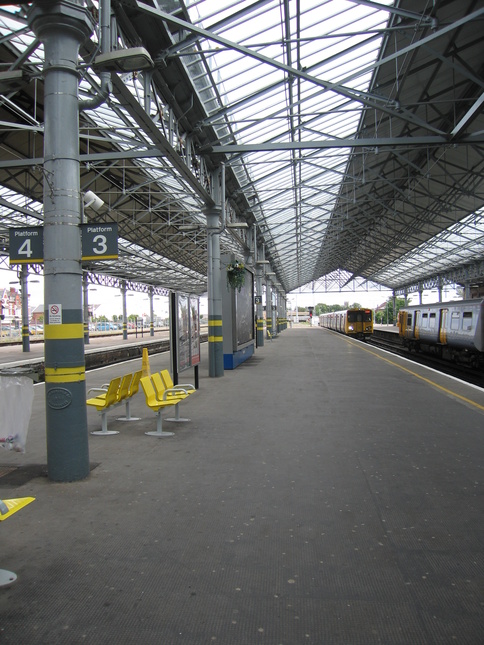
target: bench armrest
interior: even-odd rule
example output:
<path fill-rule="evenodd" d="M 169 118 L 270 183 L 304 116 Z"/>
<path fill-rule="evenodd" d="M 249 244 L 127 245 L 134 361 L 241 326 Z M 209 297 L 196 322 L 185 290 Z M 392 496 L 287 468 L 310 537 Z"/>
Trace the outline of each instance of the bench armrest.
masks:
<path fill-rule="evenodd" d="M 167 400 L 167 395 L 174 394 L 174 395 L 179 394 L 184 394 L 188 395 L 188 392 L 182 388 L 169 388 L 164 391 L 163 396 L 163 400 Z"/>
<path fill-rule="evenodd" d="M 88 395 L 91 392 L 100 392 L 105 394 L 107 391 L 107 389 L 103 387 L 97 387 L 93 388 L 90 388 L 87 392 Z"/>

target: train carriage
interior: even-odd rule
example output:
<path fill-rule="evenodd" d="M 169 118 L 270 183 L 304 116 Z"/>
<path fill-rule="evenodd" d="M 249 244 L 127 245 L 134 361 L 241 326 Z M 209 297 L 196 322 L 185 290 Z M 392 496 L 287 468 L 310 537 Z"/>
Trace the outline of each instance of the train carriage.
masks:
<path fill-rule="evenodd" d="M 484 299 L 469 300 L 408 306 L 400 309 L 398 318 L 399 334 L 405 344 L 410 350 L 421 351 L 426 351 L 454 361 L 478 365 L 484 362 Z"/>
<path fill-rule="evenodd" d="M 347 310 L 327 313 L 319 315 L 319 326 L 333 330 L 344 334 L 348 336 L 366 340 L 373 334 L 373 310 L 364 308 L 353 308 Z"/>

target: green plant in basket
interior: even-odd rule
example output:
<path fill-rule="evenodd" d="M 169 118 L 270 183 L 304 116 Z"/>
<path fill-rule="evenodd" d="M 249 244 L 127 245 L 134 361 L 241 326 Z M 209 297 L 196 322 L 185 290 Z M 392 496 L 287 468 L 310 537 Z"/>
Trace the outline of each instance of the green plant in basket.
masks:
<path fill-rule="evenodd" d="M 227 286 L 236 289 L 240 292 L 245 282 L 245 268 L 243 262 L 235 261 L 227 265 Z"/>

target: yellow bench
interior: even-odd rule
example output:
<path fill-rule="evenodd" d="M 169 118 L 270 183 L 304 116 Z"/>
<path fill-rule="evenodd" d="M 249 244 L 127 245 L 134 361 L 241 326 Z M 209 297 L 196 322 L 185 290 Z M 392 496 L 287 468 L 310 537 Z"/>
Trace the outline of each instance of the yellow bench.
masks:
<path fill-rule="evenodd" d="M 172 378 L 168 370 L 166 369 L 158 373 L 158 372 L 151 375 L 151 376 L 158 400 L 169 400 L 173 398 L 178 398 L 179 400 L 175 407 L 175 416 L 165 420 L 179 422 L 187 422 L 191 419 L 180 417 L 179 408 L 179 402 L 185 399 L 191 394 L 195 393 L 196 391 L 195 387 L 191 384 L 180 384 L 174 385 Z"/>
<path fill-rule="evenodd" d="M 148 376 L 140 378 L 140 382 L 145 395 L 146 405 L 155 412 L 157 419 L 157 430 L 153 431 L 145 432 L 146 435 L 161 437 L 173 436 L 174 432 L 163 432 L 161 412 L 165 407 L 176 406 L 183 398 L 175 396 L 170 396 L 170 398 L 166 392 L 160 394 L 161 398 L 158 398 L 156 390 L 151 377 Z"/>
<path fill-rule="evenodd" d="M 119 419 L 122 420 L 138 420 L 130 415 L 129 402 L 132 396 L 138 392 L 141 375 L 141 371 L 134 374 L 130 373 L 123 376 L 112 379 L 109 384 L 105 384 L 99 388 L 92 388 L 88 390 L 88 395 L 92 392 L 100 392 L 97 396 L 87 399 L 86 404 L 96 408 L 101 415 L 102 427 L 101 431 L 92 431 L 91 434 L 104 436 L 109 435 L 118 434 L 120 431 L 108 430 L 107 425 L 107 413 L 111 410 L 120 405 L 126 405 L 126 416 Z"/>
<path fill-rule="evenodd" d="M 0 499 L 0 521 L 3 521 L 36 499 L 33 497 L 25 497 L 23 498 L 8 499 L 4 500 Z M 17 580 L 17 575 L 10 571 L 0 569 L 0 587 L 8 586 Z"/>

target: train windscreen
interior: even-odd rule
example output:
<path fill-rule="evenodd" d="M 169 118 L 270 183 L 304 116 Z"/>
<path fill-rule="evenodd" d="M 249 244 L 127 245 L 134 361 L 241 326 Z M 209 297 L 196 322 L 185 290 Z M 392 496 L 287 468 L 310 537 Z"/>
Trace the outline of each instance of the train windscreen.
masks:
<path fill-rule="evenodd" d="M 365 322 L 371 322 L 372 318 L 372 314 L 371 310 L 361 310 L 359 311 L 348 311 L 347 317 L 348 323 Z"/>

